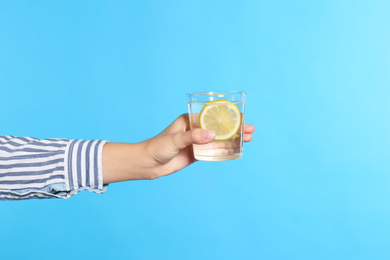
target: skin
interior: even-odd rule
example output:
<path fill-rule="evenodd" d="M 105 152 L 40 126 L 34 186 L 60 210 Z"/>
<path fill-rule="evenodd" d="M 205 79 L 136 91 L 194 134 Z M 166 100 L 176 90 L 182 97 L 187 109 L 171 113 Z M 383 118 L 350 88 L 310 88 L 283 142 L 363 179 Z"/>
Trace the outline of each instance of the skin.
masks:
<path fill-rule="evenodd" d="M 106 143 L 103 148 L 103 154 L 102 158 L 103 164 L 103 180 L 104 184 L 123 181 L 134 180 L 149 180 L 154 179 L 174 173 L 184 168 L 197 161 L 194 157 L 192 149 L 192 144 L 205 144 L 211 142 L 215 136 L 215 132 L 198 128 L 190 130 L 188 114 L 184 114 L 180 116 L 170 125 L 158 135 L 142 142 L 138 143 Z M 245 124 L 244 129 L 244 142 L 248 142 L 252 140 L 252 134 L 255 130 L 254 125 Z"/>

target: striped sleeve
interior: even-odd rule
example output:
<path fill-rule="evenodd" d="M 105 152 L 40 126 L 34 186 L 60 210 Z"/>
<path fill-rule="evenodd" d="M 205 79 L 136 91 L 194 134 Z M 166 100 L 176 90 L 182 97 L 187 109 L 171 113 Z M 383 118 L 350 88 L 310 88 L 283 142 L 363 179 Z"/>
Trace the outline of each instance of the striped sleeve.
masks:
<path fill-rule="evenodd" d="M 39 198 L 68 198 L 78 193 L 79 191 L 86 190 L 97 193 L 103 193 L 107 190 L 107 185 L 103 185 L 102 164 L 102 153 L 103 145 L 107 142 L 102 140 L 77 140 L 53 138 L 47 139 L 40 139 L 29 137 L 0 136 L 0 200 L 15 200 Z"/>

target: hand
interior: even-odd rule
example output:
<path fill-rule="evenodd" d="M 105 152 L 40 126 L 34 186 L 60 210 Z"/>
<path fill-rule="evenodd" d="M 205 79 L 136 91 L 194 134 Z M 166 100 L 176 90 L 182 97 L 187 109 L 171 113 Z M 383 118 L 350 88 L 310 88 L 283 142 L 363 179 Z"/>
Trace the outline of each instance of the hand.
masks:
<path fill-rule="evenodd" d="M 153 179 L 170 174 L 182 169 L 196 161 L 193 154 L 192 144 L 205 144 L 211 142 L 216 134 L 212 131 L 197 128 L 190 131 L 188 114 L 183 114 L 177 118 L 174 122 L 158 135 L 143 142 L 134 144 L 118 143 L 108 143 L 104 145 L 103 152 L 103 175 L 104 183 L 108 183 L 128 180 Z M 248 142 L 252 140 L 252 134 L 255 130 L 254 126 L 247 124 L 244 127 L 244 142 Z"/>

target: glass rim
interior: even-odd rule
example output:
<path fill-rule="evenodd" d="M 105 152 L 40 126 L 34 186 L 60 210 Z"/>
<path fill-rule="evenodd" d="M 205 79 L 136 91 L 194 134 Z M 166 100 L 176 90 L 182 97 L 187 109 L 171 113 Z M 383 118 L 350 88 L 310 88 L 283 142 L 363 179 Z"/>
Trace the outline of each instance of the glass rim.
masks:
<path fill-rule="evenodd" d="M 244 91 L 211 91 L 209 92 L 199 92 L 187 93 L 187 97 L 190 96 L 206 96 L 223 95 L 228 95 L 241 94 L 245 96 L 246 94 L 246 92 Z"/>

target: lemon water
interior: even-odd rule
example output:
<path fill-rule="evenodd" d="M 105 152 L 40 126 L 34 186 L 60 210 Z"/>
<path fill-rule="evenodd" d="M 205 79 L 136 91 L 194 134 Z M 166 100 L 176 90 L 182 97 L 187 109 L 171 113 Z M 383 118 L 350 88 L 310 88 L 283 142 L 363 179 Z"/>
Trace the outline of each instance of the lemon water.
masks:
<path fill-rule="evenodd" d="M 219 161 L 236 159 L 241 157 L 242 155 L 244 123 L 244 112 L 243 110 L 244 106 L 244 102 L 230 102 L 233 104 L 237 105 L 241 113 L 241 119 L 240 126 L 236 134 L 232 137 L 226 140 L 215 140 L 207 144 L 198 145 L 196 144 L 193 145 L 194 156 L 197 160 L 212 161 Z M 199 128 L 199 114 L 206 103 L 198 102 L 190 102 L 188 103 L 190 114 L 190 125 L 191 129 Z M 210 105 L 209 103 L 206 104 Z"/>

